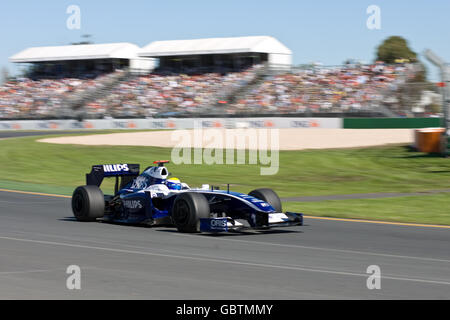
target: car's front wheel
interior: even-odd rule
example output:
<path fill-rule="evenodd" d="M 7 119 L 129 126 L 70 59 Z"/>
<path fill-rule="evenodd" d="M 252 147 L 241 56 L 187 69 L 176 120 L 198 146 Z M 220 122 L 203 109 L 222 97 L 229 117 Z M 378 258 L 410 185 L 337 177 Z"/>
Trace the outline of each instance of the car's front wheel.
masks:
<path fill-rule="evenodd" d="M 266 188 L 260 188 L 262 189 L 257 189 L 250 192 L 249 195 L 261 200 L 262 200 L 268 203 L 274 208 L 276 212 L 282 212 L 282 204 L 280 199 L 276 193 L 272 189 Z"/>
<path fill-rule="evenodd" d="M 208 201 L 204 195 L 200 193 L 187 192 L 185 193 L 180 193 L 174 201 L 171 213 L 171 216 L 174 224 L 180 232 L 191 233 L 199 231 L 198 225 L 201 218 L 210 218 L 210 209 Z"/>
<path fill-rule="evenodd" d="M 97 186 L 91 185 L 87 185 L 76 188 L 72 196 L 72 210 L 75 217 L 78 221 L 93 221 L 104 216 L 105 206 L 105 201 L 103 193 Z"/>

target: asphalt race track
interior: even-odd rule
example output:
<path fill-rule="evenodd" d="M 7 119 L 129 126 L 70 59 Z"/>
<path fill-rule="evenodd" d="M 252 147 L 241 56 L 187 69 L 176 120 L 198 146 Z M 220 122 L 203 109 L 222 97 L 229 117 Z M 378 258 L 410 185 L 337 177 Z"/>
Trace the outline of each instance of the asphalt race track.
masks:
<path fill-rule="evenodd" d="M 0 299 L 249 299 L 450 299 L 450 228 L 440 228 L 339 221 L 307 218 L 303 227 L 281 229 L 273 232 L 218 235 L 200 234 L 181 234 L 169 227 L 152 228 L 111 224 L 99 222 L 83 223 L 75 221 L 72 217 L 69 198 L 6 192 L 0 190 Z M 66 285 L 68 265 L 78 265 L 81 269 L 81 290 L 67 290 Z M 378 265 L 381 269 L 381 290 L 366 288 L 368 265 Z"/>

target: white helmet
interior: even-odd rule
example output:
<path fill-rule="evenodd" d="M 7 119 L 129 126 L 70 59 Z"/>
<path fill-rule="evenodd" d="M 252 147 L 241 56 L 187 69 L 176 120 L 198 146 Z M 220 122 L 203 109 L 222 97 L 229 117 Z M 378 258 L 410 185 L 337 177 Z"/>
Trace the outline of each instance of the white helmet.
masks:
<path fill-rule="evenodd" d="M 152 167 L 146 170 L 144 173 L 151 179 L 150 184 L 160 184 L 165 182 L 169 174 L 166 168 L 162 166 L 157 166 L 159 167 Z"/>

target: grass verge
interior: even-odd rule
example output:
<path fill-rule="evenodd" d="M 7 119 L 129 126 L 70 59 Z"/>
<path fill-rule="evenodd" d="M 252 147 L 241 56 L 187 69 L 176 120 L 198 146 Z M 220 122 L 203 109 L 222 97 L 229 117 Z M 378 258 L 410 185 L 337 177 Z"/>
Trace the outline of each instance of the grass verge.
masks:
<path fill-rule="evenodd" d="M 397 222 L 431 224 L 450 225 L 450 214 L 449 210 L 450 194 L 438 194 L 423 196 L 412 196 L 393 198 L 371 199 L 345 200 L 337 200 L 305 203 L 293 202 L 284 203 L 283 208 L 290 211 L 301 212 L 307 215 L 329 217 L 377 220 Z"/>
<path fill-rule="evenodd" d="M 291 151 L 281 151 L 279 155 L 279 169 L 277 174 L 272 176 L 260 176 L 260 168 L 265 165 L 239 165 L 235 164 L 219 165 L 169 165 L 169 171 L 191 186 L 197 186 L 205 183 L 224 186 L 225 182 L 232 185 L 231 189 L 247 193 L 254 188 L 267 187 L 274 189 L 281 197 L 383 192 L 415 192 L 450 188 L 450 160 L 439 157 L 410 151 L 406 146 L 385 146 L 368 148 Z M 84 184 L 85 173 L 89 172 L 92 165 L 106 163 L 138 163 L 144 167 L 159 159 L 171 159 L 171 149 L 151 147 L 101 146 L 60 145 L 36 142 L 42 137 L 33 137 L 6 139 L 0 141 L 0 188 L 70 195 L 76 186 Z M 449 211 L 450 193 L 428 196 L 382 199 L 325 201 L 314 203 L 286 203 L 285 207 L 290 210 L 298 210 L 307 214 L 340 217 L 374 219 L 427 223 L 450 223 L 445 211 Z M 431 199 L 437 199 L 435 204 Z"/>

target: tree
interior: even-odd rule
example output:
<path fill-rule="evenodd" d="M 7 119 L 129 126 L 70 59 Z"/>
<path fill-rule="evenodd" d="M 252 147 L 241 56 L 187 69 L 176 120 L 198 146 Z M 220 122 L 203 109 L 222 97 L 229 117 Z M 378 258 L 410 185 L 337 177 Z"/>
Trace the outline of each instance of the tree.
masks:
<path fill-rule="evenodd" d="M 403 38 L 399 36 L 392 36 L 384 40 L 382 44 L 378 46 L 377 51 L 377 59 L 386 63 L 395 63 L 399 59 L 406 59 L 414 63 L 417 59 L 417 54 L 410 49 L 407 41 Z"/>

